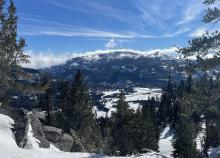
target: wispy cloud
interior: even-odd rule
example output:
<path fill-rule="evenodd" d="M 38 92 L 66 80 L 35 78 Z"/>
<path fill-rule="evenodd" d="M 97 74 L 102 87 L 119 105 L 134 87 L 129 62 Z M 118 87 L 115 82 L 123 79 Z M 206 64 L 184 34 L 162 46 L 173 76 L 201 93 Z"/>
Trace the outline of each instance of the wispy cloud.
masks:
<path fill-rule="evenodd" d="M 182 14 L 183 12 L 182 19 L 176 23 L 178 24 L 176 25 L 181 25 L 189 23 L 196 19 L 205 9 L 204 5 L 203 5 L 201 0 L 190 0 L 190 2 L 189 0 L 185 9 L 183 9 Z"/>
<path fill-rule="evenodd" d="M 27 36 L 51 36 L 72 37 L 78 37 L 99 38 L 110 38 L 127 39 L 144 38 L 148 39 L 165 38 L 169 38 L 177 36 L 186 32 L 191 28 L 182 28 L 173 32 L 167 32 L 160 34 L 156 35 L 150 34 L 145 34 L 137 32 L 128 31 L 118 32 L 113 32 L 104 30 L 100 30 L 88 28 L 78 26 L 73 26 L 66 24 L 62 24 L 57 22 L 49 21 L 45 21 L 37 19 L 29 18 L 25 18 L 25 20 L 30 20 L 38 23 L 36 24 L 23 24 L 19 31 L 20 35 Z"/>
<path fill-rule="evenodd" d="M 84 37 L 103 38 L 124 38 L 126 39 L 133 38 L 138 35 L 135 33 L 127 31 L 121 32 L 114 32 L 103 30 L 94 29 L 80 26 L 75 26 L 67 24 L 60 23 L 52 21 L 46 21 L 38 19 L 32 18 L 23 18 L 22 20 L 26 21 L 25 22 L 22 26 L 23 27 L 19 27 L 19 31 L 20 35 L 29 36 L 53 36 L 72 37 Z"/>
<path fill-rule="evenodd" d="M 149 3 L 148 1 L 142 0 L 138 0 L 134 1 L 134 4 L 137 8 L 141 14 L 142 17 L 146 24 L 151 25 L 152 25 L 161 29 L 167 29 L 167 27 L 172 25 L 173 20 L 178 16 L 179 12 L 178 8 L 184 4 L 185 3 L 181 0 L 182 1 L 165 0 L 167 1 L 163 0 L 152 1 Z M 168 4 L 170 5 L 167 5 Z"/>
<path fill-rule="evenodd" d="M 58 7 L 71 11 L 78 11 L 85 14 L 91 15 L 99 15 L 114 19 L 118 21 L 129 23 L 131 23 L 134 19 L 131 18 L 131 13 L 125 10 L 117 9 L 108 5 L 108 6 L 103 3 L 102 4 L 95 1 L 69 1 L 68 3 L 64 3 L 59 1 L 51 1 L 52 4 Z M 90 11 L 93 10 L 93 12 Z"/>

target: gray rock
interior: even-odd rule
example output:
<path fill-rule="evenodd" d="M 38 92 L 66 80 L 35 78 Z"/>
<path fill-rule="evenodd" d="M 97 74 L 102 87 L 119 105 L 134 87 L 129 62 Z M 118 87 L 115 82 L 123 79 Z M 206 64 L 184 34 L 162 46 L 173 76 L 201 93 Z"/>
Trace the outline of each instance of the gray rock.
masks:
<path fill-rule="evenodd" d="M 40 113 L 35 111 L 29 114 L 28 114 L 26 110 L 22 109 L 18 109 L 7 107 L 0 107 L 0 113 L 1 113 L 10 117 L 15 121 L 14 128 L 12 129 L 15 133 L 16 144 L 17 143 L 19 147 L 23 148 L 27 148 L 31 145 L 28 142 L 27 135 L 29 127 L 29 122 L 32 127 L 32 131 L 34 135 L 34 137 L 38 139 L 40 141 L 39 146 L 39 147 L 44 148 L 48 148 L 50 147 L 50 143 L 52 144 L 62 151 L 69 152 L 84 152 L 86 151 L 79 138 L 73 129 L 72 131 L 71 129 L 71 135 L 69 134 L 64 133 L 62 129 L 57 128 L 48 126 L 43 126 L 44 116 Z"/>
<path fill-rule="evenodd" d="M 71 136 L 71 135 L 65 133 L 64 135 L 63 133 L 63 135 L 60 140 L 59 140 L 55 143 L 53 144 L 56 146 L 62 151 L 66 152 L 70 152 L 72 148 L 73 144 L 73 140 Z"/>
<path fill-rule="evenodd" d="M 27 138 L 29 119 L 28 120 L 27 110 L 14 108 L 8 107 L 0 107 L 0 113 L 8 116 L 12 118 L 15 122 L 13 130 L 15 134 L 15 139 L 18 146 L 22 148 L 25 147 L 25 146 L 27 142 Z"/>
<path fill-rule="evenodd" d="M 40 141 L 39 147 L 42 148 L 48 148 L 50 147 L 50 143 L 49 142 L 46 138 L 42 127 L 43 126 L 37 114 L 37 113 L 34 112 L 29 115 L 30 123 L 31 124 L 34 136 L 36 138 Z"/>
<path fill-rule="evenodd" d="M 56 142 L 61 139 L 61 138 L 63 134 L 63 130 L 61 129 L 49 126 L 45 126 L 44 125 L 43 130 L 45 134 L 46 139 L 52 142 Z"/>
<path fill-rule="evenodd" d="M 42 111 L 33 110 L 32 112 L 35 116 L 36 117 L 42 122 L 44 122 L 46 119 L 46 113 L 44 111 L 40 112 Z"/>
<path fill-rule="evenodd" d="M 44 126 L 43 128 L 45 135 L 46 139 L 48 140 L 55 146 L 62 151 L 69 152 L 71 151 L 73 144 L 73 137 L 72 139 L 71 135 L 64 133 L 62 129 L 57 128 L 49 126 Z"/>

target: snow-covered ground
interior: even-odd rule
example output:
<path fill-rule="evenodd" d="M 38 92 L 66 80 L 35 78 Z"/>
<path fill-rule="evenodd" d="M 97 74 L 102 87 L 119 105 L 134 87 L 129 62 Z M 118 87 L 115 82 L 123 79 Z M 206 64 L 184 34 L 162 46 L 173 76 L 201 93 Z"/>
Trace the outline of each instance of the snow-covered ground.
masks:
<path fill-rule="evenodd" d="M 170 128 L 169 126 L 167 127 L 166 127 L 162 133 L 160 135 L 159 146 L 160 154 L 164 156 L 166 158 L 170 158 L 173 156 L 171 156 L 173 149 L 172 142 L 173 136 L 173 132 Z"/>
<path fill-rule="evenodd" d="M 154 97 L 156 100 L 160 100 L 161 94 L 161 89 L 155 88 L 150 89 L 152 88 L 135 87 L 133 90 L 133 92 L 125 95 L 127 101 L 131 109 L 137 110 L 141 105 L 136 101 L 141 101 L 148 100 Z M 103 93 L 101 101 L 105 104 L 105 107 L 109 109 L 107 116 L 110 116 L 112 112 L 113 112 L 117 109 L 114 108 L 114 106 L 118 100 L 119 99 L 115 96 L 118 95 L 120 92 L 120 90 L 107 90 L 109 91 L 105 91 L 101 92 Z M 105 117 L 107 112 L 99 111 L 96 109 L 93 110 L 96 111 L 97 117 Z"/>
<path fill-rule="evenodd" d="M 205 140 L 204 141 L 205 137 L 206 126 L 205 122 L 202 122 L 201 126 L 201 130 L 198 134 L 196 139 L 196 143 L 197 149 L 198 151 L 202 151 L 204 142 Z"/>
<path fill-rule="evenodd" d="M 26 148 L 24 149 L 18 147 L 13 136 L 13 134 L 11 128 L 13 127 L 14 121 L 9 117 L 5 115 L 0 114 L 0 157 L 5 158 L 104 158 L 102 157 L 109 158 L 118 158 L 116 157 L 108 157 L 106 156 L 89 153 L 73 153 L 63 152 L 59 150 L 55 147 L 51 145 L 50 149 L 45 149 L 39 148 L 37 139 L 33 137 L 32 129 L 30 125 L 28 135 L 28 144 Z M 161 158 L 170 157 L 166 155 L 168 155 L 171 153 L 169 143 L 170 145 L 170 136 L 169 134 L 167 135 L 169 132 L 169 127 L 164 130 L 164 131 L 161 135 L 162 140 L 160 142 L 160 153 L 152 152 L 146 154 L 134 156 L 126 157 L 123 158 L 133 158 L 137 157 L 142 158 Z M 124 157 L 119 157 L 122 158 Z"/>

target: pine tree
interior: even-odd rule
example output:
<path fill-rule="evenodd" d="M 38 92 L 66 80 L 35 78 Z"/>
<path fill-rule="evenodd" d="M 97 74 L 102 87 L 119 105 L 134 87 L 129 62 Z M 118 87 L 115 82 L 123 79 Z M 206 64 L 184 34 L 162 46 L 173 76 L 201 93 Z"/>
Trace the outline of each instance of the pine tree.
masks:
<path fill-rule="evenodd" d="M 141 129 L 142 133 L 143 148 L 146 149 L 150 149 L 156 151 L 158 151 L 159 145 L 158 146 L 159 140 L 159 130 L 157 117 L 156 110 L 156 105 L 154 99 L 153 99 L 149 101 L 146 101 L 144 105 L 143 104 L 142 113 L 142 125 Z"/>
<path fill-rule="evenodd" d="M 23 77 L 27 76 L 27 75 L 21 67 L 21 64 L 29 62 L 28 61 L 29 56 L 28 56 L 23 53 L 23 49 L 25 46 L 25 40 L 21 37 L 18 41 L 17 38 L 17 23 L 16 8 L 12 0 L 10 0 L 10 3 L 6 13 L 3 11 L 5 11 L 4 4 L 5 6 L 5 2 L 4 0 L 0 0 L 0 100 L 4 105 L 9 104 L 10 95 L 10 91 L 14 90 L 20 90 L 24 92 L 25 90 L 24 86 L 23 86 L 17 82 L 19 76 L 23 76 Z"/>
<path fill-rule="evenodd" d="M 167 84 L 166 88 L 163 89 L 163 93 L 161 97 L 161 100 L 158 112 L 159 118 L 159 122 L 162 127 L 165 127 L 167 124 L 172 123 L 174 107 L 174 103 L 176 99 L 176 97 L 175 93 L 176 93 L 174 84 L 171 81 L 171 77 L 169 76 L 168 84 Z"/>
<path fill-rule="evenodd" d="M 197 62 L 190 62 L 190 65 L 188 65 L 187 70 L 192 69 L 190 70 L 194 71 L 199 69 L 204 71 L 205 70 L 210 69 L 214 67 L 219 65 L 220 55 L 219 51 L 220 52 L 219 48 L 220 44 L 220 32 L 218 31 L 217 31 L 210 33 L 207 31 L 202 37 L 198 37 L 191 40 L 188 47 L 180 48 L 179 48 L 178 52 L 182 54 L 185 57 L 193 56 L 193 55 L 197 57 Z M 203 19 L 203 22 L 208 23 L 215 23 L 215 24 L 220 22 L 220 9 L 218 5 L 217 4 L 214 8 L 208 6 L 218 3 L 218 0 L 204 0 L 204 3 L 207 7 L 206 13 Z M 214 58 L 209 59 L 205 58 L 205 56 L 210 53 L 213 54 Z"/>
<path fill-rule="evenodd" d="M 74 81 L 72 87 L 70 91 L 68 104 L 66 104 L 66 107 L 64 107 L 63 115 L 65 123 L 65 129 L 69 130 L 72 129 L 76 131 L 82 142 L 87 149 L 89 151 L 94 152 L 100 149 L 100 132 L 96 124 L 95 116 L 94 115 L 92 109 L 93 108 L 92 103 L 90 97 L 89 89 L 85 86 L 84 79 L 80 71 L 81 70 L 78 70 L 75 76 Z"/>
<path fill-rule="evenodd" d="M 114 154 L 122 156 L 130 155 L 133 153 L 134 147 L 132 135 L 132 130 L 131 126 L 132 122 L 131 121 L 134 115 L 132 110 L 130 109 L 129 108 L 128 104 L 125 100 L 125 96 L 123 92 L 122 91 L 119 95 L 119 99 L 116 106 L 116 112 L 112 114 L 112 124 L 111 133 L 113 140 L 114 150 L 113 148 Z"/>
<path fill-rule="evenodd" d="M 178 119 L 175 126 L 175 133 L 173 143 L 174 150 L 173 154 L 174 158 L 185 158 L 185 157 L 189 158 L 193 158 L 197 157 L 196 142 L 195 143 L 196 133 L 196 128 L 194 120 L 193 121 L 192 116 L 196 108 L 195 99 L 194 95 L 189 94 L 185 94 L 181 99 L 180 97 L 180 103 L 178 115 Z"/>

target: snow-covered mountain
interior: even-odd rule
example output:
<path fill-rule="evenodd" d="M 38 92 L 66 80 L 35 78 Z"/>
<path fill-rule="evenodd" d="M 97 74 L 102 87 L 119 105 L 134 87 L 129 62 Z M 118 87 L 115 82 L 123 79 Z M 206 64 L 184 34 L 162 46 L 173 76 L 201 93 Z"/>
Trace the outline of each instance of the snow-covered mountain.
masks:
<path fill-rule="evenodd" d="M 137 51 L 129 50 L 111 50 L 107 51 L 100 51 L 92 52 L 81 55 L 76 56 L 71 59 L 64 64 L 51 67 L 43 70 L 51 73 L 53 79 L 65 79 L 72 80 L 75 73 L 79 68 L 84 75 L 87 82 L 90 87 L 100 88 L 125 87 L 163 87 L 167 82 L 170 73 L 174 80 L 179 80 L 183 75 L 177 71 L 179 67 L 183 62 L 172 56 L 168 53 L 158 52 L 160 51 L 147 53 Z"/>

